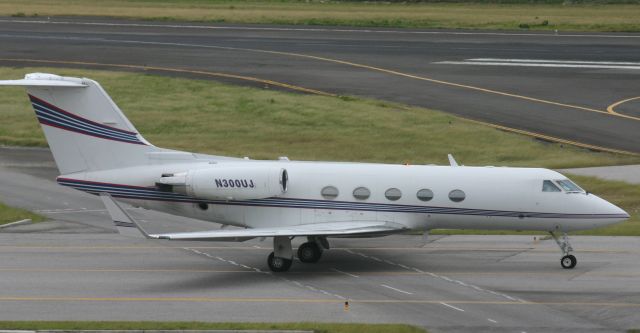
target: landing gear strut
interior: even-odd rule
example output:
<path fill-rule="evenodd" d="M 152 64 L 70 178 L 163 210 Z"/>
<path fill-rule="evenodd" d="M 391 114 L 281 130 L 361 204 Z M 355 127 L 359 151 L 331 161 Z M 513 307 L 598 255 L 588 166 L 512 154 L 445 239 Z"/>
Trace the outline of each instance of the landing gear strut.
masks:
<path fill-rule="evenodd" d="M 565 269 L 573 269 L 577 264 L 577 260 L 575 256 L 571 254 L 573 250 L 569 242 L 568 235 L 564 232 L 561 241 L 555 233 L 551 231 L 549 232 L 554 239 L 558 245 L 563 255 L 561 259 L 561 266 Z"/>

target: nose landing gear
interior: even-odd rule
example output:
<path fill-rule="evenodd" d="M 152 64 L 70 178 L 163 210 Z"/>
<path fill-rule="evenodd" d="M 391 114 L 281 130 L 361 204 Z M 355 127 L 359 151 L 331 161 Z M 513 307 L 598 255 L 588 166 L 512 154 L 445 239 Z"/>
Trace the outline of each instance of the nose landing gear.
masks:
<path fill-rule="evenodd" d="M 551 235 L 558 245 L 563 255 L 560 262 L 562 267 L 565 269 L 573 269 L 577 264 L 577 260 L 575 256 L 570 253 L 574 250 L 570 244 L 568 236 L 565 231 L 563 234 L 562 239 L 559 239 L 557 235 L 553 231 L 549 231 L 550 235 Z"/>

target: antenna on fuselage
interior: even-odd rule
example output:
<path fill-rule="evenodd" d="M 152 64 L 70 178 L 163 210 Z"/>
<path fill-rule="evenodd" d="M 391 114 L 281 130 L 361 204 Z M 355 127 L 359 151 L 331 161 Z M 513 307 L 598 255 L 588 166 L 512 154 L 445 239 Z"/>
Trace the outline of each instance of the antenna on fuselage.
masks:
<path fill-rule="evenodd" d="M 451 167 L 457 167 L 459 166 L 457 162 L 454 158 L 452 154 L 448 154 L 448 159 Z"/>

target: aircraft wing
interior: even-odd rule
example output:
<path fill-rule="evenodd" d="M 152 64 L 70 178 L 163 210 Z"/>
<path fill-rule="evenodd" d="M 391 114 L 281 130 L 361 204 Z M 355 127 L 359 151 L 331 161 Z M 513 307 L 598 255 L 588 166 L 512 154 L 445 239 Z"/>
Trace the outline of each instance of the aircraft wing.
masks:
<path fill-rule="evenodd" d="M 313 236 L 356 237 L 379 236 L 402 232 L 409 230 L 401 225 L 394 223 L 379 221 L 350 221 L 348 222 L 337 222 L 306 224 L 300 225 L 266 228 L 203 231 L 199 232 L 170 233 L 166 234 L 153 234 L 148 236 L 152 238 L 178 240 L 215 240 L 219 241 L 228 240 L 244 240 L 259 237 L 268 237 L 285 236 L 289 237 L 298 236 Z"/>
<path fill-rule="evenodd" d="M 156 239 L 181 240 L 222 241 L 242 241 L 259 237 L 272 237 L 283 236 L 287 237 L 302 236 L 361 237 L 372 237 L 404 232 L 409 230 L 406 226 L 392 222 L 378 221 L 355 221 L 337 222 L 317 223 L 278 227 L 243 229 L 202 231 L 196 232 L 169 233 L 159 234 L 149 234 L 137 224 L 135 220 L 107 193 L 101 193 L 100 196 L 112 219 L 122 234 L 130 236 L 135 236 Z"/>

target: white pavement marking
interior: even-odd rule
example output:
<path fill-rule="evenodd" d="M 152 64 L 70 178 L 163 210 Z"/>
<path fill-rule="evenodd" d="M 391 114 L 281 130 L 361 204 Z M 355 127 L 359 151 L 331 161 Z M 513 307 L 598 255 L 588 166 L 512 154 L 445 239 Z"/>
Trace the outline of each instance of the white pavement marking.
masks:
<path fill-rule="evenodd" d="M 347 298 L 340 295 L 329 292 L 303 283 L 280 276 L 276 275 L 271 272 L 262 271 L 258 268 L 253 267 L 238 263 L 232 260 L 225 259 L 219 256 L 214 256 L 208 253 L 200 251 L 196 249 L 188 248 L 181 248 L 185 250 L 196 254 L 205 256 L 209 258 L 214 259 L 236 266 L 245 268 L 260 273 L 266 274 L 295 285 L 300 288 L 304 288 L 312 291 L 313 292 L 317 292 L 343 300 Z"/>
<path fill-rule="evenodd" d="M 433 62 L 436 64 L 461 65 L 492 66 L 523 67 L 534 67 L 557 68 L 573 68 L 596 69 L 619 69 L 640 70 L 640 63 L 636 62 L 620 62 L 604 61 L 600 62 L 596 61 L 575 61 L 553 60 L 515 59 L 475 58 L 477 59 L 468 59 L 464 61 L 447 61 Z"/>
<path fill-rule="evenodd" d="M 353 274 L 343 271 L 339 270 L 335 268 L 332 268 L 333 271 L 347 275 L 355 278 L 359 278 L 360 276 Z"/>
<path fill-rule="evenodd" d="M 265 31 L 287 31 L 310 32 L 333 32 L 364 33 L 369 34 L 373 33 L 392 34 L 453 35 L 476 35 L 499 36 L 519 36 L 542 37 L 573 37 L 612 38 L 640 38 L 640 35 L 584 34 L 575 34 L 551 33 L 544 32 L 536 33 L 483 32 L 462 31 L 416 31 L 399 29 L 395 30 L 362 29 L 326 28 L 309 28 L 265 27 L 233 26 L 186 25 L 166 24 L 119 23 L 99 22 L 49 21 L 51 20 L 16 20 L 2 19 L 0 22 L 7 23 L 41 24 L 64 25 L 106 26 L 129 27 L 144 27 L 161 28 L 184 29 L 236 30 Z"/>
<path fill-rule="evenodd" d="M 35 212 L 39 213 L 48 214 L 74 213 L 93 212 L 106 212 L 106 209 L 99 209 L 89 210 L 85 208 L 78 209 L 74 209 L 68 208 L 70 209 L 54 209 L 36 210 Z"/>
<path fill-rule="evenodd" d="M 473 58 L 471 59 L 467 59 L 468 61 L 501 62 L 506 62 L 529 63 L 556 63 L 579 64 L 588 64 L 611 65 L 627 65 L 640 66 L 640 62 L 631 62 L 609 61 L 592 61 L 570 60 L 564 60 L 542 59 L 514 59 L 492 58 Z"/>
<path fill-rule="evenodd" d="M 13 226 L 17 226 L 27 224 L 31 224 L 33 220 L 29 219 L 24 219 L 22 220 L 21 220 L 13 222 L 0 225 L 0 229 L 8 228 Z"/>
<path fill-rule="evenodd" d="M 481 287 L 458 280 L 450 278 L 446 276 L 437 274 L 430 272 L 426 272 L 415 267 L 411 267 L 393 262 L 389 260 L 383 260 L 387 263 L 399 267 L 403 268 L 410 271 L 414 271 L 418 273 L 425 274 L 429 275 L 429 276 L 462 286 L 467 288 L 471 288 L 479 292 L 487 293 L 513 301 L 523 303 L 527 302 L 523 300 L 503 293 L 496 292 L 488 289 L 481 288 Z M 356 255 L 369 259 L 378 259 L 379 262 L 380 259 L 358 252 L 348 249 L 343 250 L 349 253 Z"/>
<path fill-rule="evenodd" d="M 409 295 L 413 295 L 413 293 L 399 289 L 389 286 L 385 284 L 381 284 L 380 286 L 396 291 L 401 293 Z"/>
<path fill-rule="evenodd" d="M 454 309 L 458 311 L 464 312 L 466 311 L 462 309 L 446 303 L 445 302 L 441 302 L 439 303 L 450 308 Z"/>

